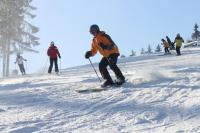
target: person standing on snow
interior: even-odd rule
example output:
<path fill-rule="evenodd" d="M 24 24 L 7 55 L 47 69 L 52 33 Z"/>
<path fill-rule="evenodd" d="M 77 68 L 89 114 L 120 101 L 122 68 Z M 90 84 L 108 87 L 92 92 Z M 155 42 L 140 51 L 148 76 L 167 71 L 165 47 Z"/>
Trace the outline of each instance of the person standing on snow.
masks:
<path fill-rule="evenodd" d="M 170 54 L 168 47 L 169 49 L 169 43 L 163 39 L 161 40 L 164 47 L 165 53 L 166 54 Z"/>
<path fill-rule="evenodd" d="M 182 37 L 179 35 L 181 34 L 177 34 L 177 35 L 174 42 L 176 44 L 176 48 L 177 56 L 181 55 L 180 49 L 182 45 L 183 42 L 184 44 L 184 41 Z"/>
<path fill-rule="evenodd" d="M 22 74 L 23 75 L 25 75 L 26 74 L 24 66 L 23 61 L 28 61 L 21 56 L 20 55 L 18 52 L 16 59 L 15 64 L 17 63 L 19 67 L 20 71 Z"/>
<path fill-rule="evenodd" d="M 47 55 L 49 56 L 50 60 L 50 65 L 48 71 L 48 72 L 50 75 L 53 67 L 53 62 L 55 65 L 55 72 L 58 73 L 59 72 L 58 68 L 57 59 L 57 55 L 60 59 L 61 57 L 57 47 L 55 46 L 53 40 L 50 44 L 50 46 L 47 51 Z"/>
<path fill-rule="evenodd" d="M 174 42 L 173 44 L 168 36 L 166 36 L 167 41 L 169 45 L 170 50 L 175 50 L 175 49 Z"/>
<path fill-rule="evenodd" d="M 90 26 L 90 32 L 94 37 L 92 41 L 92 46 L 91 50 L 86 52 L 85 57 L 87 59 L 93 56 L 99 51 L 99 52 L 103 57 L 100 62 L 99 65 L 99 69 L 102 76 L 104 80 L 107 80 L 103 83 L 102 87 L 110 86 L 114 84 L 114 83 L 107 69 L 108 64 L 109 65 L 111 69 L 115 74 L 117 78 L 116 84 L 119 85 L 123 84 L 125 82 L 125 78 L 120 70 L 117 65 L 118 56 L 120 55 L 119 50 L 117 46 L 113 41 L 110 36 L 105 33 L 106 32 L 100 31 L 100 30 L 98 25 L 95 24 Z"/>

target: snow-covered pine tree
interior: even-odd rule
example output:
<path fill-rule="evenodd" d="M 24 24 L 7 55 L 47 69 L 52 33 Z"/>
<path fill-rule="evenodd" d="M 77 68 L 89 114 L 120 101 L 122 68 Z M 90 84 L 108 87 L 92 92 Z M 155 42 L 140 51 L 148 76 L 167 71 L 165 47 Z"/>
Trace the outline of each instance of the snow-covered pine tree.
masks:
<path fill-rule="evenodd" d="M 162 51 L 161 46 L 162 45 L 158 44 L 155 50 L 155 52 L 159 53 L 160 52 Z"/>
<path fill-rule="evenodd" d="M 150 43 L 148 46 L 147 53 L 150 54 L 152 53 L 152 49 Z"/>
<path fill-rule="evenodd" d="M 136 52 L 133 50 L 132 49 L 130 57 L 131 56 L 136 56 Z"/>
<path fill-rule="evenodd" d="M 198 30 L 199 26 L 198 28 L 197 22 L 194 27 L 194 33 L 192 33 L 192 37 L 193 41 L 199 41 L 200 39 L 200 32 Z M 197 43 L 196 44 L 197 46 Z"/>
<path fill-rule="evenodd" d="M 142 48 L 140 54 L 143 55 L 145 53 L 144 48 Z"/>
<path fill-rule="evenodd" d="M 9 68 L 10 56 L 11 54 L 15 54 L 19 52 L 22 53 L 23 51 L 27 51 L 38 52 L 34 50 L 33 51 L 32 47 L 40 44 L 38 43 L 39 38 L 35 36 L 34 37 L 34 33 L 37 33 L 40 29 L 30 24 L 27 20 L 28 19 L 32 19 L 36 16 L 31 13 L 32 10 L 36 10 L 36 8 L 32 6 L 31 5 L 32 0 L 1 0 L 0 3 L 0 44 L 1 56 L 3 59 L 3 76 L 8 76 L 9 74 Z"/>

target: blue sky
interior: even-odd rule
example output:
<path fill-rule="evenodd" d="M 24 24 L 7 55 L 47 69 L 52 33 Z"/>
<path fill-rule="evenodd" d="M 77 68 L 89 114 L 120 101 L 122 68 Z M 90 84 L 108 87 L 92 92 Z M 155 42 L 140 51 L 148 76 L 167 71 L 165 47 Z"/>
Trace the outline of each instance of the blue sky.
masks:
<path fill-rule="evenodd" d="M 161 39 L 167 35 L 173 40 L 174 40 L 176 34 L 180 33 L 185 40 L 190 38 L 195 23 L 200 24 L 200 0 L 34 0 L 32 4 L 38 8 L 35 12 L 32 12 L 38 16 L 33 20 L 30 21 L 41 29 L 37 36 L 40 37 L 40 46 L 34 47 L 41 52 L 38 54 L 32 54 L 28 53 L 23 55 L 29 60 L 28 63 L 29 71 L 32 72 L 36 71 L 40 68 L 45 66 L 48 58 L 46 52 L 50 42 L 54 41 L 59 49 L 62 57 L 62 68 L 80 65 L 89 63 L 84 57 L 85 52 L 90 49 L 92 37 L 88 32 L 91 24 L 98 24 L 101 30 L 106 31 L 114 40 L 120 49 L 121 53 L 127 56 L 129 55 L 132 49 L 136 51 L 140 52 L 141 48 L 145 48 L 146 50 L 148 44 L 152 45 L 153 50 Z M 95 62 L 97 62 L 102 58 L 98 55 L 91 59 Z"/>

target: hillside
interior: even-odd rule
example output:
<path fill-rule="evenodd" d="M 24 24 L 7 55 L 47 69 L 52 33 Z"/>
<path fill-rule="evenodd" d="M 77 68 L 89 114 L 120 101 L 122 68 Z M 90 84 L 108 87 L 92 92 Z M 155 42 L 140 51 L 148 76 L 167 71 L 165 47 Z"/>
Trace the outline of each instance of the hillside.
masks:
<path fill-rule="evenodd" d="M 80 133 L 160 133 L 164 132 L 169 133 L 193 133 L 200 132 L 200 49 L 187 49 L 182 52 L 182 56 L 169 55 L 165 56 L 151 55 L 125 58 L 119 61 L 119 65 L 128 80 L 122 87 L 114 88 L 99 92 L 91 92 L 84 94 L 75 92 L 75 90 L 92 89 L 99 88 L 100 84 L 93 70 L 89 65 L 76 67 L 63 70 L 60 76 L 52 75 L 28 75 L 24 77 L 14 77 L 0 80 L 0 132 L 23 133 L 56 133 L 54 132 Z"/>

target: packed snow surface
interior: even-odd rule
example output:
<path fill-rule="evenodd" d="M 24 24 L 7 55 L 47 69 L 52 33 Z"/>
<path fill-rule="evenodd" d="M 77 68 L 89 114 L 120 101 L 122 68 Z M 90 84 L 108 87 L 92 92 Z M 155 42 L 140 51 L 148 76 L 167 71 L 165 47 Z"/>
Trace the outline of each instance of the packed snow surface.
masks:
<path fill-rule="evenodd" d="M 119 66 L 127 79 L 127 81 L 123 86 L 96 92 L 79 93 L 75 90 L 96 89 L 101 89 L 99 81 L 90 65 L 76 67 L 63 70 L 59 76 L 53 74 L 33 75 L 5 78 L 7 79 L 0 79 L 0 132 L 5 133 L 164 133 L 195 133 L 200 132 L 200 49 L 187 49 L 182 52 L 182 56 L 170 55 L 163 56 L 153 55 L 147 55 L 134 57 L 130 57 L 119 60 Z M 112 78 L 115 77 L 111 70 Z"/>

